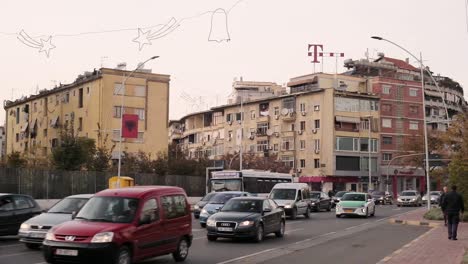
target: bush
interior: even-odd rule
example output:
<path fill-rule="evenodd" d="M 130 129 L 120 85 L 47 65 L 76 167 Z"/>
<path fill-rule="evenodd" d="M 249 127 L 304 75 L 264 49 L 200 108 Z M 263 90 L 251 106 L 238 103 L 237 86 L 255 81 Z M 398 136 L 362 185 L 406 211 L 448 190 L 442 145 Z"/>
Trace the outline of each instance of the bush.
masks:
<path fill-rule="evenodd" d="M 424 218 L 428 220 L 444 220 L 443 214 L 441 210 L 441 208 L 437 207 L 436 208 L 432 208 L 427 212 L 424 214 Z M 467 222 L 468 220 L 468 212 L 463 214 L 463 222 Z"/>

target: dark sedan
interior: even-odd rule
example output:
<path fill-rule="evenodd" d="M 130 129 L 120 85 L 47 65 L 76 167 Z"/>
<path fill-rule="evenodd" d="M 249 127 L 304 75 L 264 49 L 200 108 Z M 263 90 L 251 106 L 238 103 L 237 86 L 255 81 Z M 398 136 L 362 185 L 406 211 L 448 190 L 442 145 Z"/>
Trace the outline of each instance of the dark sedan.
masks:
<path fill-rule="evenodd" d="M 229 200 L 219 212 L 209 217 L 207 224 L 207 239 L 214 242 L 218 237 L 229 238 L 251 238 L 257 242 L 261 242 L 267 234 L 274 233 L 278 237 L 283 237 L 285 230 L 285 215 L 284 210 L 279 207 L 273 200 L 263 197 L 240 197 Z"/>
<path fill-rule="evenodd" d="M 314 191 L 310 192 L 311 203 L 310 205 L 311 209 L 318 212 L 324 209 L 328 211 L 331 211 L 332 205 L 332 201 L 331 199 L 326 193 L 317 191 Z"/>
<path fill-rule="evenodd" d="M 216 192 L 213 192 L 206 194 L 194 207 L 193 213 L 195 218 L 197 219 L 200 217 L 200 213 L 204 206 L 208 203 L 209 203 L 210 199 L 216 194 Z"/>
<path fill-rule="evenodd" d="M 32 217 L 41 213 L 42 212 L 40 207 L 35 200 L 31 197 L 26 195 L 14 194 L 0 194 L 0 235 L 4 236 L 7 235 L 17 235 L 19 230 L 22 223 Z"/>
<path fill-rule="evenodd" d="M 333 200 L 334 205 L 338 204 L 341 200 L 342 196 L 347 193 L 349 192 L 347 191 L 340 191 L 338 192 L 334 195 Z"/>

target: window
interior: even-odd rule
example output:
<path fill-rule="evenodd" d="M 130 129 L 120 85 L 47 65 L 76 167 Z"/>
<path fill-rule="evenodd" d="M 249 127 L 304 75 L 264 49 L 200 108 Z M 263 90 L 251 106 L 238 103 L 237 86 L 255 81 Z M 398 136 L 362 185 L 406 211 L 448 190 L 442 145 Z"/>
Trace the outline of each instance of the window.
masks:
<path fill-rule="evenodd" d="M 59 105 L 60 97 L 61 96 L 57 95 L 56 94 L 55 103 L 56 106 Z"/>
<path fill-rule="evenodd" d="M 317 119 L 315 121 L 314 119 L 315 129 L 320 129 L 320 121 L 321 120 Z"/>
<path fill-rule="evenodd" d="M 251 118 L 253 121 L 256 117 L 256 111 L 254 110 L 253 109 L 250 113 Z"/>
<path fill-rule="evenodd" d="M 18 106 L 16 109 L 16 124 L 19 124 L 20 116 L 20 109 Z"/>
<path fill-rule="evenodd" d="M 411 130 L 418 130 L 418 126 L 419 122 L 415 121 L 410 121 L 409 128 Z"/>
<path fill-rule="evenodd" d="M 373 111 L 378 111 L 378 102 L 376 101 L 371 101 L 369 102 L 370 106 L 370 110 Z"/>
<path fill-rule="evenodd" d="M 359 140 L 358 138 L 344 137 L 337 137 L 336 140 L 336 150 L 339 151 L 359 151 Z"/>
<path fill-rule="evenodd" d="M 235 114 L 236 116 L 236 120 L 239 121 L 243 120 L 243 113 L 239 113 L 241 112 Z"/>
<path fill-rule="evenodd" d="M 300 150 L 304 150 L 306 147 L 306 141 L 304 140 L 300 140 Z"/>
<path fill-rule="evenodd" d="M 259 116 L 269 116 L 269 103 L 262 103 L 260 104 L 259 105 Z"/>
<path fill-rule="evenodd" d="M 314 149 L 315 151 L 319 151 L 320 149 L 320 139 L 315 139 L 314 142 Z"/>
<path fill-rule="evenodd" d="M 113 133 L 112 139 L 115 141 L 119 141 L 120 137 L 120 129 L 115 129 L 114 128 Z"/>
<path fill-rule="evenodd" d="M 320 160 L 318 159 L 314 159 L 314 168 L 320 168 Z"/>
<path fill-rule="evenodd" d="M 145 109 L 137 108 L 135 108 L 135 114 L 137 114 L 139 118 L 139 120 L 145 120 Z"/>
<path fill-rule="evenodd" d="M 19 133 L 16 133 L 16 142 L 20 141 L 19 140 Z"/>
<path fill-rule="evenodd" d="M 336 170 L 349 171 L 360 171 L 360 157 L 342 156 L 336 156 Z"/>
<path fill-rule="evenodd" d="M 284 139 L 283 137 L 282 144 L 282 150 L 285 151 L 294 150 L 294 138 L 292 137 L 285 137 Z"/>
<path fill-rule="evenodd" d="M 413 114 L 417 114 L 418 112 L 419 107 L 417 106 L 410 106 L 409 108 L 409 112 Z"/>
<path fill-rule="evenodd" d="M 58 142 L 59 142 L 57 138 L 53 138 L 51 141 L 51 147 L 54 148 L 58 146 Z"/>
<path fill-rule="evenodd" d="M 260 140 L 262 141 L 257 141 L 257 152 L 263 152 L 267 151 L 268 147 L 268 140 Z"/>
<path fill-rule="evenodd" d="M 274 107 L 274 114 L 275 116 L 279 116 L 280 114 L 279 107 Z"/>
<path fill-rule="evenodd" d="M 306 129 L 306 122 L 305 121 L 301 121 L 300 124 L 300 131 L 305 131 Z"/>
<path fill-rule="evenodd" d="M 383 118 L 382 121 L 382 127 L 387 128 L 392 128 L 392 120 L 390 119 Z"/>
<path fill-rule="evenodd" d="M 255 151 L 255 145 L 253 144 L 251 145 L 249 145 L 249 151 L 250 153 L 254 153 Z"/>
<path fill-rule="evenodd" d="M 382 140 L 383 144 L 386 145 L 391 145 L 392 143 L 392 137 L 384 136 L 383 135 Z"/>
<path fill-rule="evenodd" d="M 144 219 L 145 217 L 149 218 L 150 222 L 154 222 L 159 221 L 160 217 L 159 216 L 159 212 L 158 205 L 156 199 L 151 199 L 147 201 L 146 201 L 143 206 L 140 217 L 140 219 Z"/>
<path fill-rule="evenodd" d="M 300 162 L 300 168 L 305 168 L 306 166 L 306 164 L 305 159 L 301 159 Z"/>
<path fill-rule="evenodd" d="M 273 146 L 273 150 L 276 151 L 280 150 L 279 149 L 279 144 L 274 144 Z"/>
<path fill-rule="evenodd" d="M 123 84 L 117 83 L 115 84 L 114 85 L 114 95 L 124 95 L 124 92 L 125 88 L 121 85 Z"/>
<path fill-rule="evenodd" d="M 412 88 L 410 88 L 409 91 L 409 95 L 412 97 L 416 97 L 417 95 L 418 89 Z"/>
<path fill-rule="evenodd" d="M 83 129 L 83 119 L 84 118 L 80 117 L 78 119 L 78 131 L 82 131 Z"/>
<path fill-rule="evenodd" d="M 79 89 L 79 93 L 78 97 L 79 95 L 78 102 L 78 108 L 83 108 L 83 88 L 81 88 Z"/>
<path fill-rule="evenodd" d="M 262 136 L 267 134 L 267 131 L 269 127 L 269 123 L 265 122 L 261 122 L 263 123 L 257 123 L 257 133 L 258 135 L 262 135 Z"/>
<path fill-rule="evenodd" d="M 69 103 L 70 95 L 69 91 L 68 93 L 67 91 L 64 96 L 64 103 Z"/>
<path fill-rule="evenodd" d="M 291 156 L 282 156 L 281 159 L 285 166 L 290 167 L 288 168 L 293 168 L 294 166 L 294 158 Z"/>
<path fill-rule="evenodd" d="M 314 111 L 320 111 L 320 105 L 314 105 Z"/>
<path fill-rule="evenodd" d="M 392 108 L 392 105 L 390 104 L 382 104 L 382 111 L 385 112 L 391 112 Z"/>
<path fill-rule="evenodd" d="M 172 196 L 166 196 L 162 197 L 162 208 L 165 215 L 167 219 L 171 219 L 181 217 L 187 215 L 187 204 L 184 196 L 179 195 L 176 195 Z"/>
<path fill-rule="evenodd" d="M 44 137 L 47 137 L 48 132 L 47 129 L 43 129 L 43 133 Z"/>
<path fill-rule="evenodd" d="M 146 87 L 144 86 L 136 86 L 134 90 L 135 96 L 140 97 L 145 97 L 146 95 Z"/>
<path fill-rule="evenodd" d="M 282 105 L 283 109 L 286 109 L 294 111 L 295 109 L 295 99 L 294 97 L 290 97 L 288 98 L 284 98 L 282 101 Z"/>
<path fill-rule="evenodd" d="M 231 129 L 229 132 L 228 130 L 228 138 L 231 139 L 232 139 L 233 136 L 232 131 Z"/>
<path fill-rule="evenodd" d="M 136 140 L 135 138 L 135 142 L 140 142 L 140 143 L 144 142 L 144 132 L 138 132 L 138 136 Z"/>
<path fill-rule="evenodd" d="M 90 92 L 90 88 L 88 86 L 87 88 L 87 94 L 91 93 Z"/>
<path fill-rule="evenodd" d="M 33 112 L 37 112 L 37 102 L 34 102 L 33 105 Z"/>
<path fill-rule="evenodd" d="M 116 118 L 120 118 L 121 116 L 121 107 L 119 106 L 114 106 L 113 113 L 113 117 Z"/>
<path fill-rule="evenodd" d="M 305 103 L 301 103 L 300 106 L 300 111 L 302 112 L 306 112 L 306 104 Z"/>
<path fill-rule="evenodd" d="M 392 154 L 390 153 L 383 153 L 382 156 L 383 161 L 390 161 L 392 158 Z"/>
<path fill-rule="evenodd" d="M 385 94 L 390 94 L 391 86 L 389 85 L 383 85 L 382 88 L 382 93 Z"/>
<path fill-rule="evenodd" d="M 10 197 L 4 197 L 0 198 L 0 211 L 9 211 L 14 210 L 13 201 L 14 200 Z"/>

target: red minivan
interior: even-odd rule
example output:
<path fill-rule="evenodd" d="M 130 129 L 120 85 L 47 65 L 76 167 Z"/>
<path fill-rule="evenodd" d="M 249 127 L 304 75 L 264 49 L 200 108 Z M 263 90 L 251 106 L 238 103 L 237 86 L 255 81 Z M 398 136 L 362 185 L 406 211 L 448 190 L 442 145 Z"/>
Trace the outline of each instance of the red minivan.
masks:
<path fill-rule="evenodd" d="M 148 258 L 172 253 L 174 259 L 179 262 L 185 260 L 192 242 L 192 224 L 190 208 L 185 191 L 179 187 L 163 186 L 139 186 L 134 187 L 115 189 L 108 189 L 98 193 L 86 203 L 73 220 L 56 226 L 48 232 L 43 244 L 43 252 L 46 261 L 50 263 L 111 263 L 128 264 Z"/>

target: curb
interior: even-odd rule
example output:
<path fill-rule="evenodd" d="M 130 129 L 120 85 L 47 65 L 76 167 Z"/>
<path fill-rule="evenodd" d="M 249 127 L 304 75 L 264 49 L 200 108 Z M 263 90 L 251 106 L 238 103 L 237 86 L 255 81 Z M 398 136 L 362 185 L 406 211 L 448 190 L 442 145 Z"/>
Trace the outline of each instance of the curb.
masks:
<path fill-rule="evenodd" d="M 440 226 L 442 224 L 432 222 L 420 221 L 403 220 L 397 219 L 392 219 L 389 219 L 389 223 L 393 224 L 410 225 L 417 226 L 436 227 Z"/>

